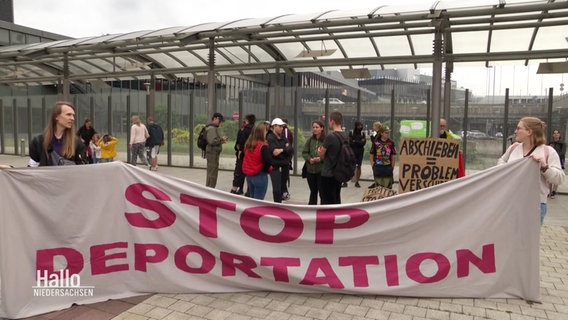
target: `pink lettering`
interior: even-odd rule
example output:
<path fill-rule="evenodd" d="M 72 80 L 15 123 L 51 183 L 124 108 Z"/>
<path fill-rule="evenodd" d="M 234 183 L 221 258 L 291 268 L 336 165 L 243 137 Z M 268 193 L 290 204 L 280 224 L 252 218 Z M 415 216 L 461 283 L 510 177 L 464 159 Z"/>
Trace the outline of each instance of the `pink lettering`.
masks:
<path fill-rule="evenodd" d="M 249 256 L 238 255 L 230 253 L 224 252 L 220 252 L 220 258 L 222 262 L 222 276 L 236 276 L 236 269 L 238 269 L 247 275 L 252 278 L 262 278 L 257 274 L 251 270 L 257 267 L 256 262 Z"/>
<path fill-rule="evenodd" d="M 167 227 L 173 224 L 176 218 L 175 213 L 162 203 L 159 201 L 171 201 L 168 195 L 155 187 L 139 183 L 128 186 L 125 192 L 125 198 L 133 204 L 145 209 L 153 211 L 159 215 L 155 219 L 151 220 L 147 218 L 140 212 L 131 213 L 127 212 L 125 214 L 126 219 L 131 225 L 136 227 L 158 229 Z M 144 197 L 144 190 L 155 196 L 156 200 L 148 199 Z"/>
<path fill-rule="evenodd" d="M 484 273 L 496 273 L 495 255 L 495 251 L 494 244 L 490 244 L 482 246 L 482 258 L 480 258 L 468 249 L 461 249 L 456 251 L 457 261 L 457 277 L 460 278 L 469 276 L 470 271 L 469 266 L 470 263 L 476 266 L 481 271 Z"/>
<path fill-rule="evenodd" d="M 332 244 L 334 240 L 334 229 L 351 229 L 359 226 L 368 221 L 369 215 L 367 211 L 352 208 L 350 209 L 323 209 L 317 210 L 316 217 L 316 238 L 314 242 L 324 244 Z M 349 217 L 348 221 L 338 224 L 337 219 L 343 216 Z"/>
<path fill-rule="evenodd" d="M 450 268 L 450 262 L 443 254 L 431 252 L 427 252 L 425 253 L 420 253 L 412 255 L 407 261 L 406 266 L 406 272 L 408 277 L 413 280 L 419 283 L 433 283 L 441 280 L 445 278 L 449 274 Z M 420 265 L 426 260 L 431 260 L 436 263 L 437 267 L 435 274 L 429 277 L 424 275 L 420 269 Z"/>
<path fill-rule="evenodd" d="M 367 265 L 379 265 L 379 258 L 376 256 L 354 256 L 352 257 L 339 257 L 339 266 L 353 266 L 353 278 L 355 287 L 368 287 L 369 285 L 367 270 Z"/>
<path fill-rule="evenodd" d="M 387 284 L 389 286 L 398 286 L 399 284 L 398 265 L 397 256 L 395 255 L 386 255 L 385 257 L 384 255 L 385 264 L 385 268 Z"/>
<path fill-rule="evenodd" d="M 113 253 L 114 254 L 106 254 L 107 250 L 118 248 L 128 248 L 128 242 L 117 242 L 115 243 L 104 244 L 91 246 L 90 250 L 91 258 L 91 274 L 93 275 L 110 273 L 120 271 L 124 271 L 129 270 L 128 264 L 119 264 L 107 266 L 106 263 L 108 260 L 117 259 L 126 259 L 127 255 L 125 251 Z"/>
<path fill-rule="evenodd" d="M 174 261 L 176 266 L 181 270 L 190 273 L 201 274 L 205 274 L 210 272 L 214 268 L 215 264 L 215 257 L 211 253 L 204 249 L 198 246 L 192 245 L 186 245 L 181 247 L 175 252 L 174 257 Z M 201 260 L 201 266 L 193 267 L 188 264 L 188 256 L 190 253 L 194 253 L 200 256 Z M 192 262 L 194 262 L 195 258 Z"/>
<path fill-rule="evenodd" d="M 217 238 L 217 216 L 216 212 L 218 207 L 219 208 L 232 211 L 236 211 L 236 205 L 235 203 L 217 200 L 199 198 L 184 194 L 180 194 L 180 203 L 196 206 L 199 208 L 199 233 L 207 237 Z"/>
<path fill-rule="evenodd" d="M 300 283 L 306 285 L 323 284 L 327 284 L 330 288 L 334 288 L 343 289 L 344 286 L 326 258 L 313 258 L 310 262 L 304 278 Z M 318 278 L 318 272 L 321 271 L 324 275 Z"/>
<path fill-rule="evenodd" d="M 135 243 L 134 246 L 135 258 L 134 256 L 135 264 L 135 270 L 146 272 L 147 270 L 147 263 L 158 263 L 164 261 L 168 255 L 168 251 L 167 247 L 161 244 L 141 244 Z M 153 255 L 148 255 L 149 251 L 153 251 Z"/>
<path fill-rule="evenodd" d="M 267 242 L 278 243 L 290 242 L 299 238 L 303 231 L 304 226 L 301 217 L 296 214 L 293 211 L 281 208 L 268 206 L 262 207 L 253 207 L 245 209 L 242 214 L 240 220 L 241 227 L 246 234 L 255 239 Z M 260 220 L 264 217 L 275 217 L 281 219 L 284 223 L 282 230 L 275 235 L 269 235 L 263 232 L 260 227 Z"/>
<path fill-rule="evenodd" d="M 289 282 L 288 271 L 288 267 L 300 266 L 300 258 L 290 258 L 280 257 L 276 258 L 262 257 L 260 262 L 261 266 L 273 266 L 273 273 L 275 281 L 285 282 Z"/>
<path fill-rule="evenodd" d="M 82 254 L 78 251 L 72 248 L 62 247 L 57 248 L 37 250 L 36 255 L 36 270 L 41 271 L 47 271 L 49 275 L 56 274 L 56 270 L 54 270 L 54 258 L 58 256 L 62 256 L 65 260 L 67 265 L 65 269 L 69 270 L 69 275 L 78 274 L 80 273 L 82 269 L 84 264 L 84 260 Z"/>

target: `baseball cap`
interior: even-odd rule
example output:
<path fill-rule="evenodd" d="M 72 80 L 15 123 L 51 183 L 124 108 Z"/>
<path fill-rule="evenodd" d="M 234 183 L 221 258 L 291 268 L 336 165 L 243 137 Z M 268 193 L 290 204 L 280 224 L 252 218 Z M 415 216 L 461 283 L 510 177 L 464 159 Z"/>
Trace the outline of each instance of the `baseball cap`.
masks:
<path fill-rule="evenodd" d="M 276 125 L 280 125 L 281 126 L 285 125 L 285 124 L 281 118 L 277 118 L 273 119 L 271 124 L 272 126 Z"/>
<path fill-rule="evenodd" d="M 217 112 L 213 114 L 213 118 L 219 118 L 219 119 L 222 123 L 224 120 L 224 118 L 222 114 Z"/>

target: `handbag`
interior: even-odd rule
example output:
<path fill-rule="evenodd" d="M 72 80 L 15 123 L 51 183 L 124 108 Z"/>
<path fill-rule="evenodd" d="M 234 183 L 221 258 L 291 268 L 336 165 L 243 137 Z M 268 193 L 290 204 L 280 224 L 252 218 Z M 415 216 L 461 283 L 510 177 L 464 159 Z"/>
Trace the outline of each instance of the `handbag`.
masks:
<path fill-rule="evenodd" d="M 71 165 L 75 165 L 77 164 L 73 161 L 67 159 L 58 154 L 56 151 L 51 151 L 50 155 L 51 161 L 53 166 L 60 166 Z"/>
<path fill-rule="evenodd" d="M 307 164 L 308 163 L 304 162 L 304 165 L 303 165 L 301 174 L 302 178 L 307 178 Z"/>

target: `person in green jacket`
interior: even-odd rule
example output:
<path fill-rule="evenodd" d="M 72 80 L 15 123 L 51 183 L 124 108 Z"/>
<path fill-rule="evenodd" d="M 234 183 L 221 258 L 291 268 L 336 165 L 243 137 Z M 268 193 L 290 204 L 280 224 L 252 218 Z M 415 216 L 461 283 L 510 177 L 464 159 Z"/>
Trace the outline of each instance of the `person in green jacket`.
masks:
<path fill-rule="evenodd" d="M 320 181 L 323 164 L 323 159 L 320 158 L 317 152 L 318 148 L 322 145 L 325 138 L 325 126 L 323 122 L 319 120 L 314 120 L 312 123 L 312 135 L 306 142 L 302 154 L 305 161 L 306 173 L 306 177 L 310 191 L 309 205 L 317 205 L 317 197 L 318 199 Z M 320 201 L 321 203 L 321 196 Z"/>

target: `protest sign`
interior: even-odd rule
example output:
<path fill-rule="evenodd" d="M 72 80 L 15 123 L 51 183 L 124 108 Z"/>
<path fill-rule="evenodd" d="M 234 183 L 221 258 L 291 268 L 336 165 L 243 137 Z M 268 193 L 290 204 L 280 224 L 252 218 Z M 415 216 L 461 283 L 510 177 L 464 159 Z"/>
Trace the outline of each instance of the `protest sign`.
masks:
<path fill-rule="evenodd" d="M 399 184 L 398 193 L 403 193 L 422 189 L 458 178 L 459 158 L 459 141 L 446 139 L 434 138 L 401 138 L 399 157 Z"/>

